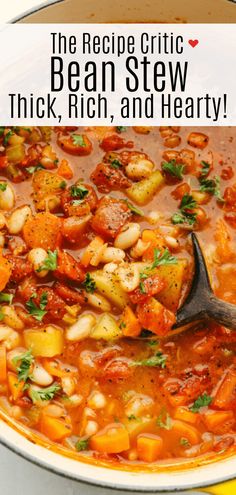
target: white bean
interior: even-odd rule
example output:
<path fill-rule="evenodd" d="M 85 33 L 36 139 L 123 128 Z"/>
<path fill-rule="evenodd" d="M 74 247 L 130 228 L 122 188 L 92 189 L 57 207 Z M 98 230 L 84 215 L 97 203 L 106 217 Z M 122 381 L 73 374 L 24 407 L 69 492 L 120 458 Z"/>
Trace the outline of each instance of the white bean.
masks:
<path fill-rule="evenodd" d="M 125 168 L 126 175 L 130 178 L 136 180 L 140 180 L 144 178 L 146 178 L 150 176 L 154 167 L 154 164 L 149 160 L 145 158 L 135 157 L 134 157 Z"/>
<path fill-rule="evenodd" d="M 150 246 L 150 242 L 146 242 L 141 239 L 138 239 L 137 243 L 133 246 L 130 252 L 132 258 L 140 258 L 145 252 L 149 247 Z"/>
<path fill-rule="evenodd" d="M 64 393 L 69 397 L 73 395 L 75 390 L 75 382 L 73 378 L 68 376 L 66 376 L 61 378 L 61 382 L 62 388 Z"/>
<path fill-rule="evenodd" d="M 6 224 L 6 220 L 5 216 L 1 213 L 0 214 L 0 230 L 4 228 Z"/>
<path fill-rule="evenodd" d="M 90 436 L 94 435 L 98 430 L 98 426 L 97 422 L 93 421 L 94 420 L 89 420 L 87 423 L 86 427 L 85 428 L 85 432 L 84 430 L 85 435 Z"/>
<path fill-rule="evenodd" d="M 0 190 L 0 209 L 5 210 L 7 211 L 12 209 L 14 207 L 15 201 L 15 193 L 13 188 L 9 183 L 1 181 L 1 184 L 6 184 L 6 188 L 4 191 Z"/>
<path fill-rule="evenodd" d="M 33 369 L 31 376 L 32 381 L 34 381 L 37 385 L 44 386 L 48 386 L 53 382 L 53 378 L 45 369 L 40 363 L 36 362 Z"/>
<path fill-rule="evenodd" d="M 165 241 L 168 247 L 172 249 L 173 250 L 178 250 L 179 248 L 179 241 L 175 238 L 171 236 L 167 236 L 169 235 L 165 236 Z"/>
<path fill-rule="evenodd" d="M 127 223 L 121 230 L 120 232 L 115 239 L 114 245 L 115 247 L 120 249 L 125 250 L 133 246 L 138 240 L 140 235 L 141 229 L 139 224 L 137 223 Z"/>
<path fill-rule="evenodd" d="M 138 286 L 140 282 L 140 276 L 138 267 L 137 267 L 134 262 L 129 264 L 125 265 L 118 268 L 116 272 L 119 279 L 120 284 L 122 288 L 125 292 L 130 292 L 136 289 Z"/>
<path fill-rule="evenodd" d="M 103 253 L 101 260 L 104 263 L 109 263 L 111 262 L 118 263 L 124 260 L 124 259 L 126 255 L 124 251 L 124 250 L 114 247 L 106 247 L 106 248 Z"/>
<path fill-rule="evenodd" d="M 96 322 L 96 318 L 91 314 L 87 314 L 83 315 L 78 319 L 76 323 L 75 323 L 66 330 L 66 339 L 70 341 L 78 341 L 84 339 L 89 336 Z"/>
<path fill-rule="evenodd" d="M 114 273 L 116 270 L 118 266 L 116 263 L 111 262 L 106 264 L 105 264 L 103 268 L 103 270 L 107 273 Z"/>
<path fill-rule="evenodd" d="M 88 399 L 88 406 L 95 410 L 97 409 L 101 409 L 105 407 L 106 403 L 107 402 L 105 397 L 102 393 L 98 391 L 94 391 L 90 396 Z"/>
<path fill-rule="evenodd" d="M 8 230 L 10 234 L 16 234 L 20 233 L 25 223 L 28 218 L 32 214 L 31 209 L 28 205 L 17 208 L 8 219 L 7 224 Z"/>
<path fill-rule="evenodd" d="M 146 217 L 147 221 L 152 225 L 154 225 L 158 223 L 161 219 L 162 218 L 160 213 L 157 211 L 153 210 L 149 212 Z"/>
<path fill-rule="evenodd" d="M 4 316 L 3 320 L 5 324 L 14 329 L 15 330 L 21 330 L 24 328 L 24 324 L 17 314 L 17 313 L 14 307 L 12 306 L 2 306 L 2 308 L 1 309 Z"/>
<path fill-rule="evenodd" d="M 86 298 L 87 296 L 87 302 L 92 306 L 104 312 L 108 312 L 111 311 L 111 305 L 109 301 L 103 296 L 95 292 L 96 293 L 87 293 Z"/>
<path fill-rule="evenodd" d="M 7 350 L 11 350 L 20 345 L 20 337 L 18 333 L 19 332 L 17 332 L 8 326 L 2 325 L 0 325 L 0 342 L 3 342 Z"/>
<path fill-rule="evenodd" d="M 47 257 L 47 253 L 45 249 L 41 248 L 34 248 L 29 251 L 28 256 L 29 261 L 32 263 L 34 270 L 37 276 L 41 278 L 45 277 L 48 273 L 48 271 L 46 270 L 38 271 L 38 270 Z"/>
<path fill-rule="evenodd" d="M 83 396 L 78 394 L 74 394 L 70 396 L 70 400 L 66 402 L 66 407 L 69 408 L 77 407 L 81 404 L 83 400 Z"/>

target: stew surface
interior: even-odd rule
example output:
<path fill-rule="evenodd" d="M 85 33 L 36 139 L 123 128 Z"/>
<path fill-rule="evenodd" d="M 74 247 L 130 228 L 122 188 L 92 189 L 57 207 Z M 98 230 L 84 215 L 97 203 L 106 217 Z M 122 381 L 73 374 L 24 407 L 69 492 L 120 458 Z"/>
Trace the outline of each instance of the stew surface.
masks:
<path fill-rule="evenodd" d="M 236 128 L 120 127 L 39 127 L 0 127 L 0 415 L 35 441 L 79 459 L 128 468 L 175 465 L 211 460 L 235 453 L 236 437 L 236 332 L 211 322 L 195 330 L 176 333 L 173 329 L 177 310 L 186 297 L 194 272 L 190 232 L 196 230 L 204 251 L 214 291 L 221 298 L 236 305 L 236 201 L 235 152 Z"/>

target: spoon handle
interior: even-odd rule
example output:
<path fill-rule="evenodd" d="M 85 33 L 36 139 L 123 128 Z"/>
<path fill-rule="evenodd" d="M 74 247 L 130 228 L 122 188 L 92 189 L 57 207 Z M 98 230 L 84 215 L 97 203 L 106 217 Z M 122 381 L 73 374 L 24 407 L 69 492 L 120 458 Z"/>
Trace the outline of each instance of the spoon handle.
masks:
<path fill-rule="evenodd" d="M 236 330 L 236 305 L 226 302 L 217 298 L 212 293 L 209 297 L 207 312 L 209 317 L 213 319 L 222 325 L 228 328 Z"/>

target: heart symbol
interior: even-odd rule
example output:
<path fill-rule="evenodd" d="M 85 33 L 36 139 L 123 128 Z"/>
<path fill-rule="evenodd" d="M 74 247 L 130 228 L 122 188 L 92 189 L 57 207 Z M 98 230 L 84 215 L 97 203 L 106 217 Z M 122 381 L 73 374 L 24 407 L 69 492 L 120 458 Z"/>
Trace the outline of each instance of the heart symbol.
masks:
<path fill-rule="evenodd" d="M 194 48 L 199 42 L 197 39 L 193 40 L 191 39 L 187 42 L 191 45 L 190 46 Z"/>

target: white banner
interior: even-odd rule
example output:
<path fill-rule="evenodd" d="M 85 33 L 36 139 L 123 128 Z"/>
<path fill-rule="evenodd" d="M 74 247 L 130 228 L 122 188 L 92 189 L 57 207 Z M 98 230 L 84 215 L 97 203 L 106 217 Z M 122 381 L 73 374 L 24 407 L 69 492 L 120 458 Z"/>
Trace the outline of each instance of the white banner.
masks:
<path fill-rule="evenodd" d="M 236 125 L 236 30 L 234 24 L 72 24 L 43 24 L 25 25 L 1 25 L 0 30 L 0 79 L 1 83 L 0 96 L 1 125 L 16 125 L 20 124 L 39 125 L 128 125 Z"/>

